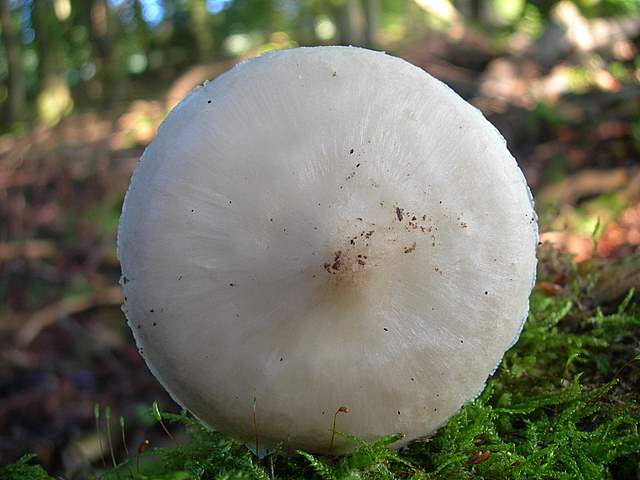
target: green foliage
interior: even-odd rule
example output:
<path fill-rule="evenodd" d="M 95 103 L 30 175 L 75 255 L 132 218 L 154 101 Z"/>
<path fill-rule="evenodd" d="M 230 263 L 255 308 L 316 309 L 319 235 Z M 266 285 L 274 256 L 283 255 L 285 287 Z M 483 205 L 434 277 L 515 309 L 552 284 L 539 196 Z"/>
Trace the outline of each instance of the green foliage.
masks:
<path fill-rule="evenodd" d="M 179 423 L 185 426 L 189 441 L 186 444 L 169 448 L 156 448 L 148 454 L 144 454 L 145 460 L 140 463 L 139 474 L 133 460 L 123 464 L 104 478 L 116 480 L 120 475 L 131 476 L 140 480 L 165 478 L 175 480 L 186 478 L 191 480 L 208 479 L 269 479 L 266 469 L 256 461 L 250 451 L 221 434 L 207 429 L 185 412 L 179 415 L 160 412 L 157 407 L 152 410 L 152 416 L 160 415 L 159 420 L 169 423 Z"/>
<path fill-rule="evenodd" d="M 343 0 L 307 0 L 300 2 L 265 0 L 146 0 L 112 1 L 82 0 L 54 1 L 10 0 L 0 19 L 14 28 L 3 31 L 0 46 L 0 109 L 6 110 L 9 104 L 21 105 L 19 110 L 0 120 L 0 131 L 23 132 L 34 122 L 54 125 L 72 111 L 111 105 L 162 89 L 164 82 L 195 63 L 205 64 L 230 56 L 235 57 L 287 46 L 348 42 L 352 37 L 358 44 L 368 18 L 378 18 L 371 26 L 378 30 L 380 47 L 388 49 L 395 43 L 424 33 L 428 24 L 444 26 L 447 22 L 437 22 L 437 15 L 426 15 L 416 2 L 401 0 L 385 0 L 377 2 L 347 2 Z M 535 38 L 542 33 L 558 0 L 467 0 L 453 2 L 464 22 L 480 30 L 490 42 L 505 48 L 516 32 Z M 636 15 L 640 10 L 638 0 L 570 0 L 588 18 Z M 579 68 L 570 77 L 578 89 L 594 86 L 594 81 L 584 68 Z M 620 62 L 612 62 L 611 70 L 618 79 L 632 79 L 633 71 Z M 318 24 L 331 25 L 321 35 Z M 350 17 L 362 19 L 358 22 L 345 21 Z M 355 8 L 356 14 L 347 14 L 349 8 Z M 11 45 L 11 56 L 4 44 Z"/>
<path fill-rule="evenodd" d="M 275 478 L 361 479 L 588 479 L 633 478 L 640 462 L 640 412 L 637 395 L 632 386 L 640 380 L 636 364 L 640 357 L 634 349 L 640 328 L 640 314 L 632 292 L 612 311 L 585 308 L 592 279 L 579 275 L 574 265 L 563 263 L 562 258 L 550 257 L 542 260 L 542 281 L 560 272 L 569 276 L 564 295 L 546 296 L 536 291 L 531 298 L 531 314 L 518 342 L 505 356 L 500 367 L 482 394 L 453 417 L 429 441 L 415 442 L 399 452 L 388 449 L 401 435 L 390 435 L 371 443 L 343 433 L 337 433 L 357 446 L 355 453 L 340 458 L 316 456 L 302 451 L 285 455 L 281 451 L 259 460 L 246 448 L 218 432 L 210 431 L 185 412 L 179 415 L 164 413 L 154 404 L 148 415 L 158 423 L 184 425 L 188 440 L 169 448 L 157 448 L 130 458 L 101 478 L 116 480 L 122 478 L 145 480 L 269 479 L 273 470 Z M 0 479 L 48 478 L 42 469 L 27 464 L 31 457 L 25 457 L 17 463 L 1 469 Z"/>
<path fill-rule="evenodd" d="M 623 407 L 600 400 L 612 389 L 614 382 L 586 393 L 577 376 L 568 386 L 553 391 L 531 396 L 515 395 L 497 390 L 495 381 L 491 382 L 485 394 L 479 399 L 466 407 L 444 427 L 430 443 L 409 448 L 417 462 L 427 458 L 426 468 L 438 478 L 540 479 L 545 478 L 608 478 L 607 466 L 617 459 L 639 451 L 640 441 L 637 429 L 640 422 L 636 411 L 634 416 Z"/>
<path fill-rule="evenodd" d="M 639 7 L 636 0 L 568 0 L 580 9 L 581 13 L 591 18 L 600 17 L 605 17 L 621 15 L 637 12 Z M 562 0 L 547 0 L 543 1 L 535 0 L 528 0 L 527 3 L 539 6 L 545 16 L 548 16 L 553 7 L 558 4 Z"/>
<path fill-rule="evenodd" d="M 15 463 L 0 468 L 0 480 L 50 480 L 52 479 L 40 465 L 30 465 L 29 462 L 37 456 L 34 454 L 28 454 L 23 456 Z"/>
<path fill-rule="evenodd" d="M 119 217 L 122 207 L 122 196 L 119 191 L 117 194 L 112 194 L 108 196 L 101 201 L 89 207 L 83 212 L 84 218 L 87 222 L 95 227 L 99 232 L 105 243 L 114 243 Z"/>

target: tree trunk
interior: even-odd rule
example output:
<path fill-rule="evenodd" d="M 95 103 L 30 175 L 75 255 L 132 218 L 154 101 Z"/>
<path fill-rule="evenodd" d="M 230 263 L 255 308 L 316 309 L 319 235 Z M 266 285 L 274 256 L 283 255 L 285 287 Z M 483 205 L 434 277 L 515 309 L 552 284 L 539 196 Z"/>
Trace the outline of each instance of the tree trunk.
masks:
<path fill-rule="evenodd" d="M 110 41 L 106 5 L 103 0 L 81 0 L 87 3 L 84 7 L 88 13 L 89 39 L 92 48 L 92 59 L 96 66 L 96 77 L 95 81 L 99 92 L 102 92 L 103 85 L 108 84 L 110 80 L 108 75 L 110 52 Z"/>
<path fill-rule="evenodd" d="M 340 9 L 339 18 L 339 25 L 340 43 L 343 45 L 348 45 L 361 46 L 365 45 L 365 18 L 362 6 L 359 0 L 345 0 Z"/>
<path fill-rule="evenodd" d="M 133 5 L 134 13 L 134 17 L 136 21 L 136 36 L 138 40 L 140 48 L 141 48 L 145 55 L 148 55 L 150 39 L 151 36 L 149 27 L 144 19 L 142 11 L 142 0 L 135 0 Z"/>
<path fill-rule="evenodd" d="M 39 59 L 38 66 L 41 87 L 47 84 L 50 79 L 62 76 L 66 73 L 65 69 L 64 40 L 62 35 L 61 26 L 55 14 L 53 6 L 53 2 L 34 2 L 33 11 L 32 13 L 34 26 L 36 33 L 36 45 Z"/>
<path fill-rule="evenodd" d="M 478 22 L 481 20 L 482 8 L 482 4 L 480 0 L 471 0 L 471 17 L 473 21 Z"/>
<path fill-rule="evenodd" d="M 103 98 L 111 100 L 119 100 L 125 98 L 129 86 L 127 63 L 123 27 L 120 20 L 122 9 L 126 7 L 125 3 L 117 6 L 109 7 L 106 0 L 92 0 L 91 14 L 93 39 L 100 61 L 104 85 L 110 92 Z"/>
<path fill-rule="evenodd" d="M 366 21 L 365 30 L 365 36 L 366 46 L 369 48 L 375 48 L 378 46 L 377 35 L 379 23 L 380 0 L 364 0 L 364 5 Z"/>
<path fill-rule="evenodd" d="M 213 49 L 214 43 L 208 19 L 208 12 L 204 2 L 200 0 L 191 1 L 191 26 L 193 34 L 195 38 L 198 55 L 198 60 L 203 63 L 211 60 L 213 53 Z"/>
<path fill-rule="evenodd" d="M 6 53 L 8 73 L 8 96 L 6 108 L 6 117 L 8 124 L 21 119 L 24 113 L 25 97 L 25 91 L 23 77 L 20 46 L 18 38 L 18 32 L 14 22 L 12 21 L 10 7 L 10 0 L 0 0 L 0 23 L 2 30 L 2 41 Z"/>

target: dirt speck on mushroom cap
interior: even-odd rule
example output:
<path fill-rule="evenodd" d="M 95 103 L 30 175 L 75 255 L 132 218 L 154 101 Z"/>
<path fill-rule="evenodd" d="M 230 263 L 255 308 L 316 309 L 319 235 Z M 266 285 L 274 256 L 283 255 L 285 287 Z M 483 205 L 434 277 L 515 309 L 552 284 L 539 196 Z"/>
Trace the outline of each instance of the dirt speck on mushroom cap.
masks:
<path fill-rule="evenodd" d="M 149 366 L 176 401 L 210 425 L 251 445 L 255 436 L 251 415 L 254 397 L 261 445 L 272 447 L 287 440 L 291 447 L 327 453 L 331 438 L 331 420 L 324 413 L 349 404 L 349 414 L 339 416 L 339 430 L 369 439 L 400 431 L 406 435 L 395 447 L 434 432 L 446 419 L 482 390 L 486 379 L 518 336 L 528 309 L 528 297 L 535 273 L 536 219 L 526 182 L 496 129 L 449 88 L 421 70 L 393 56 L 351 47 L 317 47 L 275 52 L 245 62 L 191 94 L 173 110 L 142 157 L 126 197 L 118 235 L 118 253 L 122 266 L 129 324 Z M 347 452 L 354 446 L 336 436 L 333 453 Z"/>

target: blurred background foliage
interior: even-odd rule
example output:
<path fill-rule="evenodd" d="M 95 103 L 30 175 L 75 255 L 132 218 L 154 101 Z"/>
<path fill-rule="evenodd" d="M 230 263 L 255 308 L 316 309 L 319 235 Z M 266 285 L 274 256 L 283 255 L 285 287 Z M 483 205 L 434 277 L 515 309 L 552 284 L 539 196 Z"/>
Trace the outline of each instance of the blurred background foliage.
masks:
<path fill-rule="evenodd" d="M 430 29 L 459 28 L 460 21 L 485 32 L 494 44 L 507 43 L 526 34 L 534 39 L 540 35 L 558 0 L 420 0 L 133 0 L 2 0 L 0 12 L 2 35 L 0 54 L 0 106 L 3 112 L 1 128 L 5 131 L 22 132 L 35 122 L 51 126 L 73 111 L 105 106 L 127 99 L 148 97 L 189 66 L 251 55 L 268 50 L 301 45 L 348 44 L 382 48 L 423 35 Z M 574 0 L 573 4 L 586 19 L 638 13 L 638 0 Z M 591 81 L 581 70 L 571 71 L 571 81 L 576 89 L 588 88 Z M 624 66 L 614 64 L 612 74 L 625 76 Z"/>
<path fill-rule="evenodd" d="M 434 74 L 482 111 L 500 129 L 534 192 L 540 217 L 541 241 L 549 245 L 541 257 L 537 295 L 573 300 L 575 318 L 590 318 L 623 298 L 631 287 L 640 290 L 640 99 L 640 0 L 0 0 L 0 464 L 16 461 L 25 452 L 35 452 L 46 469 L 75 479 L 100 462 L 100 443 L 105 444 L 104 430 L 95 432 L 94 404 L 108 405 L 126 420 L 129 448 L 149 438 L 154 445 L 163 445 L 161 430 L 144 414 L 155 399 L 168 410 L 176 407 L 144 366 L 120 310 L 119 267 L 115 252 L 115 236 L 123 196 L 138 158 L 169 110 L 195 86 L 222 73 L 238 61 L 269 50 L 308 45 L 351 44 L 389 51 Z M 640 349 L 640 331 L 630 327 L 626 340 L 609 339 L 618 347 L 600 352 L 601 377 L 589 377 L 592 388 L 604 383 Z M 620 388 L 638 399 L 639 369 L 634 364 L 625 368 Z M 555 353 L 568 364 L 557 386 L 585 370 L 583 365 Z M 579 321 L 566 325 L 571 334 L 583 335 Z M 556 251 L 572 254 L 575 265 Z"/>

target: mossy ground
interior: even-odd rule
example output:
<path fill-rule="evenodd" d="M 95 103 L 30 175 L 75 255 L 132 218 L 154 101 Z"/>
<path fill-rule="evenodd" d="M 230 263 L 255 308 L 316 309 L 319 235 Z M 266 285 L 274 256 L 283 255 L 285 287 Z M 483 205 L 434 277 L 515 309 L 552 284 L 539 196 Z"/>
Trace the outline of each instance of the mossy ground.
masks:
<path fill-rule="evenodd" d="M 540 264 L 540 285 L 555 285 L 534 290 L 531 299 L 531 313 L 519 341 L 506 355 L 481 396 L 467 405 L 428 441 L 414 443 L 399 452 L 393 452 L 386 447 L 399 437 L 391 436 L 372 444 L 347 436 L 360 447 L 354 454 L 340 458 L 325 458 L 302 452 L 281 452 L 260 460 L 247 450 L 219 433 L 209 431 L 188 415 L 161 414 L 164 423 L 180 423 L 186 430 L 188 440 L 171 448 L 148 448 L 138 459 L 134 454 L 113 470 L 86 473 L 86 478 L 123 479 L 230 479 L 249 478 L 396 479 L 593 479 L 610 478 L 633 479 L 640 475 L 640 409 L 638 405 L 640 377 L 638 342 L 640 335 L 640 308 L 632 291 L 619 305 L 588 307 L 595 280 L 591 275 L 579 273 L 571 262 L 550 251 L 545 251 Z M 51 478 L 28 456 L 18 463 L 0 468 L 0 479 L 6 480 Z"/>

